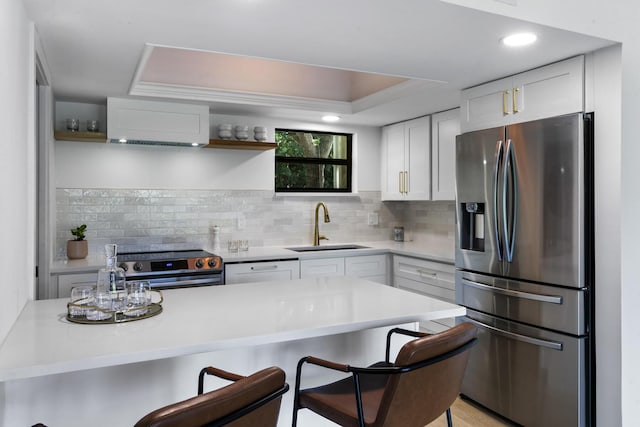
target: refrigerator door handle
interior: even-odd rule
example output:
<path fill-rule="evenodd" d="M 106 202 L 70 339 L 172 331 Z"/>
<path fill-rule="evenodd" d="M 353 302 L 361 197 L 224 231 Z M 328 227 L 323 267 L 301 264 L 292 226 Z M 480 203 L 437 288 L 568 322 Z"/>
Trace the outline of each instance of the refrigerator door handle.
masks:
<path fill-rule="evenodd" d="M 465 285 L 484 290 L 488 290 L 492 292 L 508 296 L 548 303 L 557 304 L 562 304 L 563 300 L 562 296 L 546 295 L 534 294 L 526 292 L 512 290 L 499 288 L 462 278 L 462 281 Z"/>
<path fill-rule="evenodd" d="M 486 324 L 465 316 L 465 320 L 470 322 L 481 328 L 483 328 L 503 337 L 526 343 L 559 351 L 563 351 L 563 344 L 559 342 L 544 340 L 524 335 L 506 331 Z"/>
<path fill-rule="evenodd" d="M 499 190 L 500 172 L 504 151 L 504 144 L 503 140 L 499 140 L 496 145 L 497 145 L 495 153 L 493 193 L 494 230 L 498 261 L 503 262 L 502 251 L 502 240 L 500 235 L 498 219 L 499 206 L 498 199 Z"/>
<path fill-rule="evenodd" d="M 503 220 L 503 230 L 505 242 L 506 262 L 512 262 L 514 250 L 516 234 L 518 192 L 517 177 L 514 150 L 512 140 L 508 139 L 507 141 L 503 172 L 503 202 L 502 206 Z M 508 197 L 509 193 L 512 197 L 510 203 Z M 509 187 L 509 176 L 511 179 L 511 184 Z"/>

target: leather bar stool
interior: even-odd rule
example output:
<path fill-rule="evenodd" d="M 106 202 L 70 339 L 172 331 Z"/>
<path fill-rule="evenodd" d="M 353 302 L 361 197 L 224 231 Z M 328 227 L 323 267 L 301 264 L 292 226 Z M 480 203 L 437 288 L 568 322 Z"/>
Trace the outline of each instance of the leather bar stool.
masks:
<path fill-rule="evenodd" d="M 277 423 L 282 396 L 289 388 L 285 381 L 285 374 L 283 370 L 277 367 L 270 367 L 259 371 L 249 376 L 242 376 L 211 367 L 207 367 L 200 372 L 198 386 L 198 396 L 160 408 L 146 415 L 136 423 L 134 427 L 210 427 L 227 425 L 235 427 L 271 426 L 275 427 Z M 205 375 L 213 375 L 231 381 L 231 384 L 203 394 L 203 384 Z"/>
<path fill-rule="evenodd" d="M 468 321 L 440 333 L 431 335 L 397 328 L 387 334 L 386 360 L 362 369 L 309 356 L 300 360 L 297 368 L 293 416 L 293 426 L 297 425 L 297 411 L 306 408 L 342 426 L 377 427 L 423 427 L 446 411 L 448 424 L 452 426 L 450 407 L 459 394 L 471 347 L 476 344 L 477 328 Z M 342 380 L 310 389 L 300 390 L 302 367 L 306 363 L 352 374 Z M 390 362 L 389 350 L 392 333 L 397 333 L 418 337 L 403 345 L 394 362 Z"/>

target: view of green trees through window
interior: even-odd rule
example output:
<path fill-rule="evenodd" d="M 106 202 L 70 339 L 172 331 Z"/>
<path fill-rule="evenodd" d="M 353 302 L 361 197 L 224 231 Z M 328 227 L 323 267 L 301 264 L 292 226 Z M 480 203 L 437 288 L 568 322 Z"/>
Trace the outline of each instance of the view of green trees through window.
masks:
<path fill-rule="evenodd" d="M 275 183 L 276 191 L 283 192 L 351 192 L 352 157 L 351 159 L 352 134 L 348 134 L 317 132 L 297 130 L 276 129 L 275 138 L 277 145 L 275 156 Z"/>

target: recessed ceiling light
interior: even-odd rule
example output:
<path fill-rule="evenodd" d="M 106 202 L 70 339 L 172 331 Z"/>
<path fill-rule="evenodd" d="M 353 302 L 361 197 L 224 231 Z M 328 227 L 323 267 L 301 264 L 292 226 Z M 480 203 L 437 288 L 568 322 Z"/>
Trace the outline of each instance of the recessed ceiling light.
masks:
<path fill-rule="evenodd" d="M 507 36 L 502 39 L 502 43 L 507 46 L 512 47 L 525 46 L 534 43 L 537 39 L 536 34 L 532 33 L 517 33 L 519 34 L 514 34 Z"/>
<path fill-rule="evenodd" d="M 322 117 L 322 120 L 326 122 L 336 122 L 340 120 L 341 119 L 339 116 L 333 115 L 326 115 Z"/>

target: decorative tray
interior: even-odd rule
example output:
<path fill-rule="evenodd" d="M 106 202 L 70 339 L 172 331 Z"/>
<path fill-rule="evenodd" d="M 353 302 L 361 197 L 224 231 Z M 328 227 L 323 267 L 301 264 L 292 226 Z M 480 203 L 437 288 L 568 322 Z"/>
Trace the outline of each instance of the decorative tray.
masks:
<path fill-rule="evenodd" d="M 141 308 L 127 308 L 120 310 L 106 310 L 96 306 L 90 305 L 82 304 L 82 300 L 75 301 L 67 303 L 67 310 L 66 319 L 71 322 L 82 324 L 106 324 L 121 323 L 145 319 L 158 315 L 162 312 L 162 307 L 163 297 L 161 292 L 157 290 L 151 290 L 151 292 L 159 294 L 159 301 L 153 302 Z M 88 311 L 94 311 L 94 317 L 97 311 L 99 319 L 89 319 L 86 314 L 71 314 L 75 309 L 85 313 Z"/>

